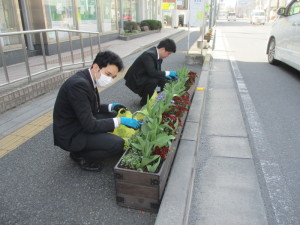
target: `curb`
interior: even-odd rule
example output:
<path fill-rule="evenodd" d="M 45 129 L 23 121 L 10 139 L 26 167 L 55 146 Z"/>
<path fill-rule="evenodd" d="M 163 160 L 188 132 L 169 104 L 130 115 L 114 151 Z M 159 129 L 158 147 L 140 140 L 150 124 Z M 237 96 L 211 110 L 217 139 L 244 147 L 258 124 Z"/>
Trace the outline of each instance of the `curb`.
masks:
<path fill-rule="evenodd" d="M 160 32 L 160 30 L 151 30 L 153 31 L 149 30 L 151 31 L 146 31 L 139 33 L 134 34 L 129 36 L 124 35 L 120 35 L 119 34 L 118 39 L 126 41 L 132 40 L 138 38 L 151 34 Z M 144 33 L 145 32 L 147 33 Z"/>
<path fill-rule="evenodd" d="M 40 96 L 56 89 L 61 86 L 64 81 L 71 76 L 76 72 L 84 68 L 82 67 L 68 71 L 62 72 L 57 75 L 48 77 L 44 79 L 30 83 L 21 87 L 17 87 L 12 91 L 8 91 L 7 93 L 0 95 L 0 114 L 5 112 L 20 105 L 36 98 Z M 122 59 L 145 49 L 166 38 L 180 33 L 184 31 L 180 29 L 180 31 L 173 34 L 168 35 L 164 37 L 154 41 L 149 44 L 139 47 L 126 55 L 122 57 Z"/>
<path fill-rule="evenodd" d="M 208 81 L 209 70 L 210 66 L 211 56 L 208 52 L 205 57 L 204 63 L 202 67 L 201 74 L 197 87 L 204 88 L 204 91 L 195 91 L 191 106 L 189 112 L 178 148 L 174 162 L 160 207 L 155 223 L 155 225 L 182 225 L 188 224 L 188 220 L 193 190 L 197 152 L 199 147 L 199 139 L 201 135 L 202 120 L 204 112 Z"/>

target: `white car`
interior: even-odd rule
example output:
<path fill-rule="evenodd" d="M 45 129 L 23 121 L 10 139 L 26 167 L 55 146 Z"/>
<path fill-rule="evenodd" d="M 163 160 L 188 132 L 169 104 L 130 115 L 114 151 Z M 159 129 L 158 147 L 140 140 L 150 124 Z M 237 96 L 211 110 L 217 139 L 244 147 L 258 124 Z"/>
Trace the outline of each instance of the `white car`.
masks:
<path fill-rule="evenodd" d="M 227 20 L 230 21 L 231 20 L 236 21 L 236 13 L 234 12 L 230 12 L 229 14 L 228 12 Z"/>
<path fill-rule="evenodd" d="M 279 16 L 274 22 L 269 39 L 267 48 L 268 60 L 270 64 L 277 64 L 281 61 L 295 68 L 300 71 L 300 0 L 292 0 L 286 8 L 279 8 L 277 12 Z"/>
<path fill-rule="evenodd" d="M 251 14 L 250 23 L 253 24 L 263 24 L 264 26 L 265 22 L 265 14 L 264 10 L 253 10 Z"/>

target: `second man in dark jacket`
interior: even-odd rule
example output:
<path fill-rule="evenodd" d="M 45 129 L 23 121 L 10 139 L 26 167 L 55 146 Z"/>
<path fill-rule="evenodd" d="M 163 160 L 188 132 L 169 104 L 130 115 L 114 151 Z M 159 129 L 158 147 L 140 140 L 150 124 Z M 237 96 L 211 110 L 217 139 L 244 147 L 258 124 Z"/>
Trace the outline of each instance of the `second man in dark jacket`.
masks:
<path fill-rule="evenodd" d="M 135 93 L 142 97 L 140 102 L 141 106 L 145 105 L 147 101 L 147 98 L 151 98 L 156 88 L 162 91 L 166 82 L 169 80 L 177 79 L 177 73 L 174 71 L 161 71 L 162 58 L 163 59 L 176 52 L 176 46 L 175 42 L 171 39 L 164 39 L 159 43 L 157 47 L 153 47 L 142 53 L 134 62 L 128 70 L 125 76 L 126 86 Z"/>

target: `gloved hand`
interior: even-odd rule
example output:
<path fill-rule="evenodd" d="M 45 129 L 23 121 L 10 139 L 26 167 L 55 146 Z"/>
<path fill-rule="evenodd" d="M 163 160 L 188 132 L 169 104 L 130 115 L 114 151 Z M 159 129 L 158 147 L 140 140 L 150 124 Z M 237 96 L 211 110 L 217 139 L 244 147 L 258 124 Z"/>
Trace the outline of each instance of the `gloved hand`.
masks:
<path fill-rule="evenodd" d="M 119 103 L 111 103 L 111 110 L 114 110 L 118 112 L 121 108 L 127 109 L 125 106 Z"/>
<path fill-rule="evenodd" d="M 136 130 L 137 129 L 141 126 L 140 122 L 138 120 L 126 117 L 119 117 L 122 125 L 124 125 L 130 128 L 132 128 Z"/>
<path fill-rule="evenodd" d="M 177 80 L 178 79 L 178 75 L 177 75 L 176 71 L 170 71 L 170 74 L 167 76 L 166 77 L 167 79 L 172 80 Z"/>

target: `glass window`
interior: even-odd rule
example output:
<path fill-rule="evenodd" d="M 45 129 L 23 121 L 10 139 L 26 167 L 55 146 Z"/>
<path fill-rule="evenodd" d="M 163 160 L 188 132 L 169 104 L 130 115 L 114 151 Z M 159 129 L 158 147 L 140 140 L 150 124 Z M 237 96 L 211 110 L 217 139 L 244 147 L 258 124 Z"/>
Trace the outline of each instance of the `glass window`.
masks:
<path fill-rule="evenodd" d="M 137 22 L 141 22 L 141 21 L 143 17 L 142 18 L 143 10 L 143 5 L 142 1 L 138 0 L 132 0 L 132 2 L 133 20 Z"/>
<path fill-rule="evenodd" d="M 117 1 L 119 0 L 114 0 L 112 1 L 111 2 L 111 22 L 112 30 L 116 30 L 117 28 L 117 13 L 116 15 L 117 9 Z"/>
<path fill-rule="evenodd" d="M 132 0 L 131 3 L 131 7 L 132 17 L 132 21 L 136 21 L 137 23 L 137 5 L 136 0 Z"/>
<path fill-rule="evenodd" d="M 264 12 L 257 12 L 256 11 L 255 16 L 264 16 Z"/>
<path fill-rule="evenodd" d="M 75 21 L 72 0 L 45 0 L 45 7 L 47 20 L 48 28 L 57 29 L 76 29 L 75 25 Z M 59 37 L 62 38 L 66 38 L 68 37 L 68 33 L 66 32 L 59 32 Z M 49 31 L 48 36 L 51 39 L 55 39 L 55 34 Z"/>
<path fill-rule="evenodd" d="M 82 30 L 86 31 L 97 32 L 98 31 L 97 24 L 97 9 L 96 0 L 77 0 L 77 16 L 79 25 L 79 29 Z"/>
<path fill-rule="evenodd" d="M 15 4 L 15 1 L 9 0 L 0 0 L 0 32 L 10 32 L 19 31 L 20 27 L 18 21 L 18 16 L 17 12 L 18 8 Z M 1 41 L 4 46 L 16 44 L 20 44 L 20 40 L 18 36 L 13 36 L 9 37 L 3 37 Z"/>
<path fill-rule="evenodd" d="M 288 15 L 294 15 L 300 13 L 300 1 L 295 1 L 290 7 Z"/>
<path fill-rule="evenodd" d="M 123 20 L 132 20 L 132 16 L 131 5 L 131 1 L 129 0 L 124 0 L 123 2 L 122 0 L 123 12 Z"/>
<path fill-rule="evenodd" d="M 157 6 L 156 8 L 157 5 L 156 0 L 153 0 L 153 5 L 152 9 L 153 7 L 153 12 L 152 17 L 153 15 L 152 19 L 157 19 Z"/>
<path fill-rule="evenodd" d="M 116 15 L 116 1 L 114 0 L 103 0 L 102 2 L 103 6 L 102 4 L 103 23 L 103 32 L 107 32 L 109 31 L 116 30 L 117 28 L 116 24 L 117 20 Z"/>
<path fill-rule="evenodd" d="M 152 0 L 147 0 L 147 19 L 152 19 Z"/>

